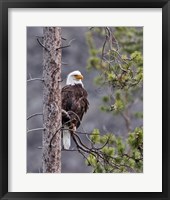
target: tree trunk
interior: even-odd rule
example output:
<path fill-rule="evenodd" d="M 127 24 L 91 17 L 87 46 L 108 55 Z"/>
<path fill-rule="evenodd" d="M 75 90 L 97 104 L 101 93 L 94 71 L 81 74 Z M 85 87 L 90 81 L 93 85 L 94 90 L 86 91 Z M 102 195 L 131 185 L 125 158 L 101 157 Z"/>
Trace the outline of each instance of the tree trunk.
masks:
<path fill-rule="evenodd" d="M 44 37 L 44 43 L 43 62 L 44 60 L 43 67 L 43 77 L 44 81 L 43 96 L 43 123 L 44 127 L 43 138 L 43 173 L 61 173 L 61 133 L 60 129 L 62 124 L 61 119 L 61 90 L 60 86 L 61 74 L 61 49 L 57 49 L 61 47 L 61 28 L 57 27 L 46 27 L 43 29 Z"/>

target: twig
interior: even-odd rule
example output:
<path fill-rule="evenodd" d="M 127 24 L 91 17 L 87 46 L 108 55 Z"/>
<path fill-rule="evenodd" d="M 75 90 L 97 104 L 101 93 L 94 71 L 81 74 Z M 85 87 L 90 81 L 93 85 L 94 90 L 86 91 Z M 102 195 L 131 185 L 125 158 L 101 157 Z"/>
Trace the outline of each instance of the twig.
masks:
<path fill-rule="evenodd" d="M 104 53 L 105 47 L 107 40 L 107 36 L 105 36 L 105 40 L 102 48 L 102 61 L 104 58 Z"/>
<path fill-rule="evenodd" d="M 68 40 L 66 38 L 62 37 L 60 38 L 63 40 Z"/>
<path fill-rule="evenodd" d="M 86 153 L 93 155 L 97 160 L 99 162 L 102 164 L 102 163 L 99 159 L 99 158 L 103 160 L 103 162 L 105 162 L 115 168 L 119 169 L 119 165 L 118 167 L 117 165 L 113 163 L 108 161 L 106 157 L 105 159 L 105 154 L 102 152 L 96 149 L 91 148 L 91 149 L 85 145 L 83 143 L 80 138 L 77 134 L 72 134 L 72 137 L 76 145 L 79 152 L 80 152 L 80 150 Z M 110 157 L 113 159 L 115 158 Z"/>
<path fill-rule="evenodd" d="M 68 63 L 62 62 L 60 63 L 63 65 L 68 65 Z"/>
<path fill-rule="evenodd" d="M 108 138 L 104 145 L 103 146 L 98 148 L 94 147 L 96 150 L 100 150 L 104 148 L 108 143 L 110 139 L 110 137 L 108 137 Z"/>
<path fill-rule="evenodd" d="M 77 134 L 73 134 L 72 137 L 78 149 L 80 149 L 87 153 L 90 153 L 95 156 L 96 155 L 92 153 L 94 152 L 90 151 L 90 149 L 86 149 L 88 148 L 84 145 L 82 145 L 86 147 L 85 148 L 81 146 L 74 136 Z M 78 139 L 81 141 L 80 138 Z M 81 142 L 81 143 L 82 143 L 83 142 Z"/>
<path fill-rule="evenodd" d="M 91 164 L 89 160 L 83 153 L 79 148 L 78 151 L 87 161 L 89 166 L 91 166 Z"/>
<path fill-rule="evenodd" d="M 35 116 L 42 115 L 44 114 L 42 113 L 36 113 L 34 114 L 29 116 L 27 119 L 28 120 Z"/>
<path fill-rule="evenodd" d="M 90 149 L 82 143 L 82 142 L 78 135 L 74 134 L 73 135 L 73 139 L 75 142 L 77 146 L 77 148 L 82 150 L 87 153 L 89 153 L 96 157 L 96 159 L 101 163 L 99 159 L 97 159 L 97 157 L 98 157 L 104 161 L 105 162 L 106 162 L 111 165 L 117 168 L 118 170 L 119 168 L 116 164 L 112 163 L 110 163 L 105 157 L 101 156 L 104 155 L 103 152 L 94 150 L 95 149 Z M 76 136 L 79 141 L 79 144 L 78 142 L 74 136 Z M 84 146 L 81 146 L 82 145 Z"/>
<path fill-rule="evenodd" d="M 40 41 L 38 37 L 37 40 L 37 41 L 41 47 L 42 46 L 46 51 L 50 52 L 49 51 Z"/>
<path fill-rule="evenodd" d="M 91 28 L 88 29 L 91 30 L 95 27 L 91 27 Z"/>
<path fill-rule="evenodd" d="M 56 134 L 60 131 L 62 127 L 60 127 L 55 133 L 52 137 L 50 141 L 49 147 L 51 148 L 52 146 L 52 142 Z"/>
<path fill-rule="evenodd" d="M 129 64 L 123 59 L 122 58 L 120 54 L 117 50 L 113 49 L 110 49 L 113 51 L 117 54 L 122 61 L 123 62 L 127 65 Z"/>
<path fill-rule="evenodd" d="M 76 39 L 74 39 L 70 40 L 71 41 L 67 44 L 69 45 L 58 47 L 56 50 L 56 51 L 60 49 L 66 48 L 71 46 L 71 43 Z"/>
<path fill-rule="evenodd" d="M 86 135 L 99 135 L 101 135 L 96 133 L 96 134 L 95 133 L 93 134 L 92 132 L 90 133 L 78 131 L 73 131 L 76 133 Z M 65 130 L 72 131 L 72 129 L 66 128 L 62 128 L 62 130 Z M 71 119 L 71 121 L 72 121 L 72 120 Z"/>
<path fill-rule="evenodd" d="M 44 82 L 42 81 L 45 81 L 41 78 L 31 78 L 27 80 L 27 82 L 36 81 L 36 80 Z"/>
<path fill-rule="evenodd" d="M 119 48 L 119 44 L 114 35 L 115 34 L 112 34 L 113 40 L 114 38 L 115 43 L 117 46 L 117 51 L 119 51 L 120 47 Z"/>
<path fill-rule="evenodd" d="M 91 145 L 91 148 L 95 147 L 94 146 L 94 142 L 89 138 L 88 134 L 86 134 L 86 138 L 87 138 Z M 92 133 L 91 135 L 93 135 Z"/>
<path fill-rule="evenodd" d="M 41 38 L 44 38 L 44 36 L 40 36 L 36 35 L 35 37 L 43 39 Z"/>
<path fill-rule="evenodd" d="M 128 116 L 124 113 L 122 111 L 121 115 L 125 121 L 126 125 L 126 127 L 129 133 L 131 130 L 131 125 L 129 116 Z"/>
<path fill-rule="evenodd" d="M 118 64 L 120 68 L 122 71 L 127 73 L 128 71 L 126 69 L 122 68 L 121 64 L 120 64 L 118 60 Z"/>
<path fill-rule="evenodd" d="M 57 50 L 62 49 L 70 47 L 70 45 L 65 45 L 67 46 L 62 46 L 57 48 L 56 51 L 59 51 Z"/>
<path fill-rule="evenodd" d="M 29 133 L 35 131 L 45 130 L 45 128 L 38 128 L 34 129 L 31 129 L 26 132 Z"/>

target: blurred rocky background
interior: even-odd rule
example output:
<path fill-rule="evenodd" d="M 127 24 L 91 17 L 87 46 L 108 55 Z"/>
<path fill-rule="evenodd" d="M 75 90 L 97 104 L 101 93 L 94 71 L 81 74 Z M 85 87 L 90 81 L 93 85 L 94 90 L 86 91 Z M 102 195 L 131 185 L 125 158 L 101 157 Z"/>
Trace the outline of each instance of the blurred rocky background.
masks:
<path fill-rule="evenodd" d="M 82 122 L 83 130 L 89 133 L 95 128 L 99 129 L 101 133 L 113 132 L 116 135 L 120 135 L 124 137 L 128 136 L 124 119 L 120 115 L 115 116 L 110 113 L 101 112 L 100 108 L 102 104 L 101 98 L 109 93 L 106 88 L 99 87 L 94 83 L 94 79 L 98 74 L 97 70 L 92 70 L 88 73 L 87 67 L 87 63 L 89 56 L 89 48 L 86 41 L 86 34 L 90 29 L 87 27 L 62 27 L 62 37 L 68 39 L 63 41 L 63 45 L 68 43 L 71 39 L 76 39 L 71 43 L 71 47 L 62 50 L 62 78 L 61 87 L 65 85 L 66 77 L 71 71 L 80 70 L 84 77 L 83 83 L 88 93 L 88 98 L 90 105 L 88 112 L 85 115 Z M 42 78 L 43 60 L 43 49 L 37 41 L 37 36 L 39 37 L 43 36 L 43 27 L 27 27 L 27 79 L 34 78 Z M 42 142 L 42 131 L 35 131 L 27 133 L 27 173 L 37 173 L 41 172 L 42 158 L 41 150 Z M 42 82 L 37 80 L 38 81 L 32 81 L 27 83 L 27 117 L 35 113 L 42 113 L 43 86 Z M 62 173 L 87 173 L 91 172 L 91 168 L 86 165 L 83 156 L 77 152 L 62 151 Z M 27 120 L 27 129 L 42 128 L 42 116 L 40 115 Z M 133 117 L 132 116 L 131 121 L 132 131 L 136 126 L 141 126 L 143 122 L 141 118 Z M 141 112 L 143 108 L 142 101 L 138 101 L 130 108 L 135 112 Z M 89 142 L 85 136 L 81 135 L 82 140 L 86 143 Z M 96 41 L 100 46 L 103 40 L 99 37 Z M 72 140 L 72 147 L 74 147 L 74 143 Z M 78 130 L 82 130 L 81 126 Z"/>

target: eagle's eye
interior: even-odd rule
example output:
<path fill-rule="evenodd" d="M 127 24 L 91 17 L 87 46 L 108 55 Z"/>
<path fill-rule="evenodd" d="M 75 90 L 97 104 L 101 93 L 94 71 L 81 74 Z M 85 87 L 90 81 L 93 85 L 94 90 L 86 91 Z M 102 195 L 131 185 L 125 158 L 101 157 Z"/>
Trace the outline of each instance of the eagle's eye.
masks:
<path fill-rule="evenodd" d="M 82 80 L 83 78 L 84 77 L 80 74 L 81 75 L 74 75 L 74 77 L 78 80 Z"/>

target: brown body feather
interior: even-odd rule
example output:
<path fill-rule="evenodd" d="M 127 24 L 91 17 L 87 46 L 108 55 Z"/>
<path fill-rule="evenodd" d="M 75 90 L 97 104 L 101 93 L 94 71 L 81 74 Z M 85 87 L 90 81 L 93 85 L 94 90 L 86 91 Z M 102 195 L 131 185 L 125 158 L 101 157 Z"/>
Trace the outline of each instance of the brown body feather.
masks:
<path fill-rule="evenodd" d="M 62 117 L 62 124 L 66 124 L 69 121 L 68 125 L 71 126 L 74 124 L 76 127 L 77 128 L 78 128 L 85 112 L 87 112 L 88 106 L 89 108 L 89 103 L 87 99 L 87 93 L 85 89 L 83 88 L 81 84 L 77 84 L 73 85 L 66 85 L 64 88 L 63 86 L 61 94 L 62 100 L 62 109 L 69 113 L 70 119 L 63 112 Z"/>

